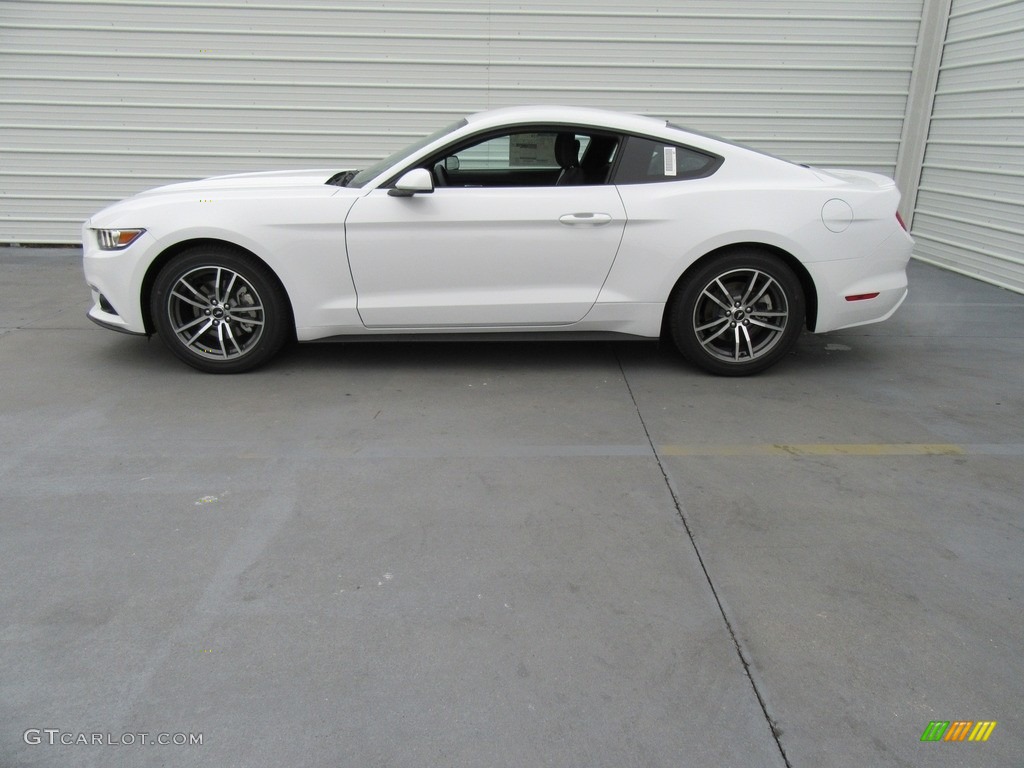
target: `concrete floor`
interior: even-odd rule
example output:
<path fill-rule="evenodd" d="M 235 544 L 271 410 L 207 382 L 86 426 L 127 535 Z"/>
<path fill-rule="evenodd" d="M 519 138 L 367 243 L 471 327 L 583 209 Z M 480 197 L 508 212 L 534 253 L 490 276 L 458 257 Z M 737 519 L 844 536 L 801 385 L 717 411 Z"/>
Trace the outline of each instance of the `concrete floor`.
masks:
<path fill-rule="evenodd" d="M 84 318 L 87 296 L 75 250 L 7 250 L 0 256 L 0 766 L 639 766 L 1020 766 L 1024 760 L 1024 502 L 1024 298 L 914 262 L 911 299 L 891 322 L 803 340 L 788 361 L 756 379 L 726 380 L 704 376 L 655 343 L 318 345 L 295 348 L 262 372 L 236 377 L 206 377 L 179 364 L 159 343 L 99 330 Z M 986 743 L 921 743 L 924 729 L 933 721 L 999 721 Z M 149 745 L 161 734 L 201 735 L 202 745 Z"/>

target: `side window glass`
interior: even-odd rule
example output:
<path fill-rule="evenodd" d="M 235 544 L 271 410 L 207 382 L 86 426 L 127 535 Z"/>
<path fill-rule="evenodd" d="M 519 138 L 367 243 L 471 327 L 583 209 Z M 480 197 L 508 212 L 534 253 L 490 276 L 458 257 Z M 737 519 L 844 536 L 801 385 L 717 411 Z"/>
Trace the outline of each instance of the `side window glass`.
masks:
<path fill-rule="evenodd" d="M 674 181 L 704 177 L 714 172 L 721 163 L 721 158 L 692 149 L 653 139 L 630 136 L 626 141 L 615 177 L 615 183 L 619 185 Z"/>
<path fill-rule="evenodd" d="M 522 170 L 553 170 L 558 168 L 554 149 L 556 133 L 517 133 L 495 137 L 459 151 L 456 155 L 459 170 L 468 171 L 510 171 L 515 169 Z"/>
<path fill-rule="evenodd" d="M 437 187 L 535 187 L 594 185 L 607 183 L 610 168 L 621 137 L 610 134 L 581 133 L 569 128 L 561 129 L 545 127 L 524 128 L 508 133 L 493 135 L 450 153 L 431 158 L 424 166 L 432 172 Z"/>

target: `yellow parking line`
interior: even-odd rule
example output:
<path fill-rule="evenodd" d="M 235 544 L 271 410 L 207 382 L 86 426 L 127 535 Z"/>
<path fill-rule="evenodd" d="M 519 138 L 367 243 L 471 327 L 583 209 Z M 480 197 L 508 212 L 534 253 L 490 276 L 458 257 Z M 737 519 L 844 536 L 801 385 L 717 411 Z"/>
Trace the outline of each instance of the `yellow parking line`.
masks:
<path fill-rule="evenodd" d="M 658 452 L 664 456 L 709 456 L 713 457 L 746 456 L 904 456 L 929 455 L 964 455 L 968 452 L 961 445 L 940 443 L 893 443 L 871 444 L 839 444 L 814 443 L 810 444 L 695 445 L 663 445 L 658 447 Z"/>

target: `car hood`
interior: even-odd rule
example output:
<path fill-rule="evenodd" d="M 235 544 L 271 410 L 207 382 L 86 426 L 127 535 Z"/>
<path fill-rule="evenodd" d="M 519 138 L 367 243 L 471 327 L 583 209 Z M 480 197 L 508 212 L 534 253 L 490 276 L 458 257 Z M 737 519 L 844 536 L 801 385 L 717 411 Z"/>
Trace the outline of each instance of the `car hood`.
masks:
<path fill-rule="evenodd" d="M 317 187 L 325 185 L 328 180 L 338 172 L 334 169 L 315 169 L 294 171 L 277 171 L 237 174 L 213 177 L 200 180 L 171 184 L 143 192 L 139 196 L 192 192 L 229 191 L 233 190 L 247 191 L 301 187 Z"/>
<path fill-rule="evenodd" d="M 339 187 L 325 183 L 339 172 L 333 168 L 312 170 L 264 172 L 229 175 L 167 185 L 147 190 L 113 204 L 93 215 L 87 223 L 89 227 L 146 226 L 154 212 L 166 211 L 168 206 L 191 205 L 196 202 L 225 201 L 270 201 L 294 198 L 325 198 L 347 193 L 350 198 L 361 194 L 362 190 Z"/>

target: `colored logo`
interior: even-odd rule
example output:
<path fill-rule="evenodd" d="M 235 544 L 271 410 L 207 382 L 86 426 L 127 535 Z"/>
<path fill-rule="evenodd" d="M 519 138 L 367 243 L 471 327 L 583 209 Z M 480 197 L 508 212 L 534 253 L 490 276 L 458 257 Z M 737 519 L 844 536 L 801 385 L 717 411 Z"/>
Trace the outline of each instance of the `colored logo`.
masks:
<path fill-rule="evenodd" d="M 931 721 L 924 731 L 920 739 L 923 742 L 936 742 L 940 741 L 953 742 L 971 741 L 976 742 L 982 742 L 987 741 L 998 723 L 994 721 Z"/>

